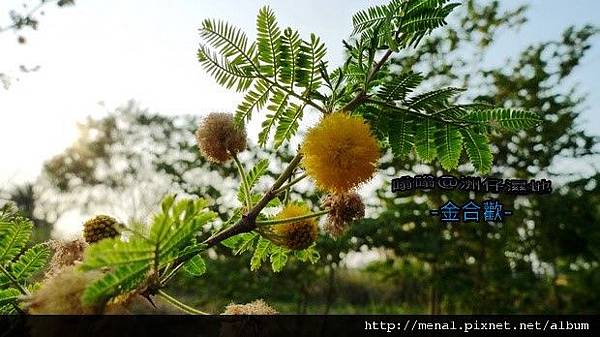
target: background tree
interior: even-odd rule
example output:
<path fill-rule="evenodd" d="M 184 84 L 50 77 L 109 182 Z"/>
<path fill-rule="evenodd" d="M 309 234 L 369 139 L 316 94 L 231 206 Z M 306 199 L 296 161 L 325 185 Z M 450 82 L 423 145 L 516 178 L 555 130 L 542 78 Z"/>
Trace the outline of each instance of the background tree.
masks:
<path fill-rule="evenodd" d="M 566 284 L 555 266 L 569 264 L 572 269 L 575 261 L 586 264 L 584 275 L 596 274 L 597 256 L 587 252 L 598 243 L 595 236 L 581 237 L 581 233 L 589 234 L 598 219 L 592 216 L 598 212 L 583 212 L 565 198 L 567 188 L 588 183 L 589 191 L 579 191 L 593 197 L 596 176 L 580 180 L 555 191 L 552 196 L 500 197 L 506 208 L 517 210 L 504 224 L 444 226 L 432 224 L 426 215 L 428 209 L 437 208 L 448 198 L 463 203 L 469 196 L 454 194 L 428 194 L 424 204 L 420 195 L 417 199 L 388 197 L 382 214 L 371 225 L 374 231 L 364 242 L 392 249 L 400 261 L 414 255 L 429 268 L 430 312 L 545 312 L 584 312 L 591 309 L 575 306 L 567 307 L 560 295 Z M 495 104 L 502 102 L 507 107 L 517 106 L 539 111 L 547 122 L 532 130 L 521 131 L 511 136 L 492 136 L 495 162 L 492 174 L 497 177 L 528 179 L 550 177 L 560 184 L 572 176 L 560 169 L 560 162 L 566 158 L 584 164 L 586 156 L 597 155 L 597 138 L 580 130 L 577 120 L 583 106 L 583 99 L 576 90 L 562 85 L 590 48 L 591 39 L 598 30 L 591 26 L 567 29 L 559 40 L 534 45 L 524 50 L 518 59 L 500 68 L 491 68 L 476 74 L 461 71 L 482 63 L 497 34 L 508 28 L 514 31 L 526 22 L 524 6 L 501 15 L 498 1 L 483 5 L 469 0 L 460 21 L 462 28 L 442 32 L 436 37 L 427 40 L 417 52 L 404 55 L 395 61 L 402 66 L 414 65 L 435 83 L 460 84 L 481 89 L 475 100 Z M 442 174 L 440 167 L 430 164 L 425 169 L 419 160 L 390 163 L 395 169 L 391 177 L 414 172 Z M 403 224 L 407 231 L 382 232 L 383 225 L 392 222 Z M 562 250 L 562 257 L 557 251 L 558 241 L 577 242 L 578 247 Z M 592 283 L 579 283 L 578 286 L 592 287 Z M 366 233 L 361 232 L 355 236 L 364 239 Z M 465 174 L 465 168 L 459 168 L 458 173 Z M 394 236 L 393 242 L 384 238 Z"/>
<path fill-rule="evenodd" d="M 45 15 L 44 8 L 50 4 L 54 3 L 59 7 L 63 7 L 70 6 L 75 4 L 75 0 L 39 0 L 35 5 L 31 6 L 26 2 L 22 3 L 22 8 L 18 9 L 13 9 L 8 12 L 11 22 L 6 24 L 0 21 L 0 33 L 8 32 L 11 31 L 17 35 L 17 40 L 19 44 L 24 44 L 28 41 L 23 33 L 28 29 L 37 30 L 39 25 L 39 17 Z M 4 89 L 9 89 L 11 82 L 16 79 L 14 76 L 10 76 L 6 73 L 0 71 L 0 81 Z M 36 66 L 28 67 L 24 65 L 20 65 L 18 70 L 22 73 L 34 72 L 39 70 L 41 66 Z"/>

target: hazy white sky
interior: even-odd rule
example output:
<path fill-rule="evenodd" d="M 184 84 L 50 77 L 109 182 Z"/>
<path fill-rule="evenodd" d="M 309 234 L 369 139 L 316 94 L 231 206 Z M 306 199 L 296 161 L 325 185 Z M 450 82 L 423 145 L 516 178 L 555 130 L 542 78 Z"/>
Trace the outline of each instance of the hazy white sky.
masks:
<path fill-rule="evenodd" d="M 167 114 L 201 114 L 215 110 L 232 111 L 239 101 L 239 96 L 218 86 L 202 69 L 195 58 L 199 39 L 197 33 L 201 20 L 207 17 L 223 18 L 245 30 L 250 37 L 254 36 L 255 15 L 261 6 L 268 4 L 276 11 L 280 25 L 297 27 L 306 37 L 311 31 L 320 36 L 328 47 L 328 58 L 334 64 L 340 63 L 342 53 L 341 41 L 351 29 L 351 15 L 357 10 L 382 1 L 336 0 L 221 1 L 185 0 L 78 0 L 76 6 L 59 10 L 49 8 L 41 19 L 39 32 L 26 32 L 27 44 L 19 45 L 13 32 L 0 33 L 0 72 L 21 77 L 8 90 L 0 89 L 0 186 L 33 179 L 38 175 L 43 161 L 58 153 L 73 141 L 77 135 L 75 124 L 88 116 L 99 116 L 133 98 L 151 110 Z M 520 50 L 531 42 L 557 38 L 563 29 L 572 24 L 594 23 L 599 25 L 600 0 L 533 0 L 529 16 L 531 21 L 518 36 L 502 36 L 498 42 L 491 61 L 500 63 L 508 57 L 517 55 Z M 584 116 L 585 127 L 600 135 L 600 118 L 597 107 L 600 103 L 600 86 L 595 78 L 600 72 L 600 51 L 595 46 L 576 75 L 581 90 L 591 94 L 588 103 L 592 108 Z M 22 1 L 0 0 L 0 26 L 8 22 L 8 10 L 19 7 Z M 26 74 L 18 73 L 18 65 L 41 66 L 38 72 Z M 521 0 L 501 1 L 506 8 L 521 4 Z M 104 102 L 104 108 L 97 102 Z"/>

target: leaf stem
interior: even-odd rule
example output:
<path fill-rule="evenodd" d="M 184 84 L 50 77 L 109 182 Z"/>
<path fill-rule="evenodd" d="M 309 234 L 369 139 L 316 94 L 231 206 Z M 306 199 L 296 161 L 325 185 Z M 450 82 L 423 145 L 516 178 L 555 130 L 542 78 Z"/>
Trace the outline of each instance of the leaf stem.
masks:
<path fill-rule="evenodd" d="M 288 189 L 292 186 L 304 179 L 306 176 L 307 178 L 307 174 L 305 173 L 291 180 L 286 184 L 282 186 L 273 192 L 276 196 L 277 195 L 284 191 Z"/>
<path fill-rule="evenodd" d="M 242 181 L 242 187 L 244 191 L 246 206 L 249 211 L 252 207 L 251 200 L 249 186 L 246 173 L 241 163 L 235 154 L 230 152 L 231 155 L 234 160 L 238 170 L 238 172 Z"/>
<path fill-rule="evenodd" d="M 0 263 L 0 270 L 20 292 L 24 295 L 30 295 L 29 291 L 19 283 L 17 279 L 15 279 L 13 275 L 6 269 Z"/>
<path fill-rule="evenodd" d="M 196 315 L 209 315 L 211 314 L 196 309 L 181 302 L 175 298 L 166 293 L 164 290 L 158 290 L 158 295 L 167 301 L 167 302 L 183 311 L 189 314 Z"/>
<path fill-rule="evenodd" d="M 304 215 L 282 219 L 272 220 L 256 221 L 257 226 L 258 225 L 272 225 L 286 223 L 294 222 L 302 220 L 320 216 L 328 213 L 331 211 L 328 209 Z"/>
<path fill-rule="evenodd" d="M 468 124 L 464 124 L 457 122 L 448 120 L 432 115 L 425 114 L 409 109 L 411 108 L 397 106 L 397 105 L 373 99 L 368 99 L 365 101 L 376 104 L 380 106 L 390 108 L 390 109 L 405 113 L 422 118 L 427 118 L 443 123 L 451 124 L 461 128 L 468 126 Z"/>

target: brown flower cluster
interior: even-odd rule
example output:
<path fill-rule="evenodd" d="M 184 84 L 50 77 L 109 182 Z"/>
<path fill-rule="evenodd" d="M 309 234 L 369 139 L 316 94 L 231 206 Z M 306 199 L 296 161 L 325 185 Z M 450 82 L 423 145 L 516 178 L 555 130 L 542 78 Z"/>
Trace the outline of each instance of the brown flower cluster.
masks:
<path fill-rule="evenodd" d="M 49 242 L 49 246 L 54 250 L 54 254 L 50 262 L 49 269 L 46 274 L 46 278 L 50 278 L 55 276 L 59 273 L 66 267 L 71 266 L 83 260 L 83 256 L 85 249 L 88 245 L 82 238 L 67 242 L 54 240 Z"/>
<path fill-rule="evenodd" d="M 116 219 L 112 217 L 105 215 L 99 215 L 90 219 L 84 223 L 83 237 L 87 243 L 93 243 L 101 240 L 107 238 L 111 238 L 116 237 L 119 233 L 117 229 L 118 223 Z"/>
<path fill-rule="evenodd" d="M 235 304 L 233 303 L 228 305 L 222 315 L 274 315 L 279 313 L 264 301 L 265 300 L 259 299 L 252 302 L 245 304 Z"/>
<path fill-rule="evenodd" d="M 334 194 L 326 196 L 322 204 L 323 208 L 331 209 L 327 216 L 327 221 L 325 225 L 325 231 L 333 237 L 336 238 L 340 236 L 348 229 L 351 222 L 363 218 L 365 214 L 365 206 L 357 193 L 353 192 L 348 193 Z"/>
<path fill-rule="evenodd" d="M 235 125 L 233 115 L 228 113 L 211 113 L 203 119 L 195 134 L 198 146 L 200 151 L 206 159 L 216 163 L 223 163 L 230 159 L 234 155 L 242 151 L 246 148 L 246 133 L 244 129 Z"/>

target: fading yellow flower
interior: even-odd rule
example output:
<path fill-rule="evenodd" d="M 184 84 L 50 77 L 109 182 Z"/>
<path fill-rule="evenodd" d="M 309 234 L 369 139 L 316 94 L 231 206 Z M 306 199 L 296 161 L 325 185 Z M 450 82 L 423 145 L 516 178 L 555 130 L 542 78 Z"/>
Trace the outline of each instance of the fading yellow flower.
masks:
<path fill-rule="evenodd" d="M 225 113 L 211 113 L 204 118 L 195 134 L 199 149 L 205 158 L 213 162 L 222 163 L 230 159 L 232 154 L 236 154 L 244 150 L 247 144 L 246 139 L 246 133 L 244 129 L 235 125 L 233 114 Z"/>
<path fill-rule="evenodd" d="M 334 238 L 341 236 L 349 227 L 350 223 L 356 220 L 363 218 L 365 214 L 365 206 L 357 193 L 353 192 L 345 193 L 328 195 L 322 203 L 322 207 L 330 209 L 325 226 L 325 231 Z"/>
<path fill-rule="evenodd" d="M 50 241 L 49 245 L 55 252 L 50 262 L 48 271 L 46 272 L 45 277 L 49 278 L 54 276 L 61 272 L 64 268 L 75 265 L 83 260 L 84 252 L 89 243 L 80 238 L 72 241 L 60 241 L 54 240 Z"/>
<path fill-rule="evenodd" d="M 293 222 L 262 226 L 258 229 L 260 233 L 275 244 L 293 250 L 300 250 L 308 248 L 314 243 L 317 238 L 318 232 L 318 226 L 314 217 Z M 310 213 L 308 206 L 299 204 L 289 204 L 283 208 L 283 210 L 275 216 L 274 220 L 281 220 L 296 217 L 304 216 Z"/>
<path fill-rule="evenodd" d="M 332 192 L 345 192 L 369 180 L 374 174 L 376 167 L 376 163 L 380 156 L 379 146 L 371 131 L 369 126 L 362 118 L 346 114 L 342 112 L 336 112 L 324 117 L 317 126 L 308 131 L 301 149 L 303 156 L 302 164 L 308 175 L 313 178 L 319 188 Z"/>

